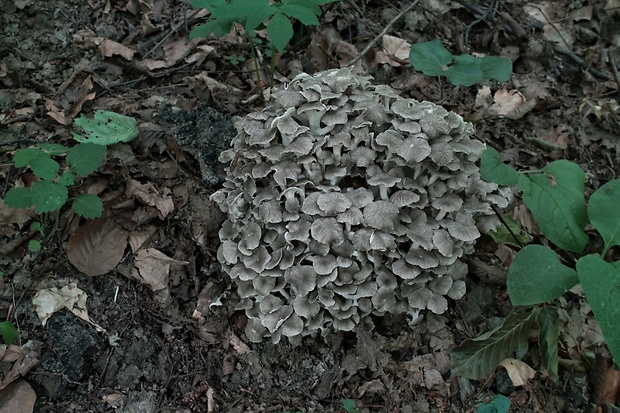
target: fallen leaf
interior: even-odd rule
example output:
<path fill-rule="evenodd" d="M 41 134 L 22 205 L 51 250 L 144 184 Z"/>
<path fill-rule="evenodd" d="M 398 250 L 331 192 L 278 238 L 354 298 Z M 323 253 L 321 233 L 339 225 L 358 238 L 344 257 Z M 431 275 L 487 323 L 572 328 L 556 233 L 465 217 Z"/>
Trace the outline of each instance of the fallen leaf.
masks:
<path fill-rule="evenodd" d="M 18 380 L 10 384 L 0 391 L 0 413 L 29 413 L 33 412 L 34 407 L 36 400 L 36 393 L 26 381 L 22 380 Z"/>
<path fill-rule="evenodd" d="M 90 276 L 102 275 L 114 269 L 122 259 L 127 244 L 128 232 L 122 228 L 111 218 L 98 218 L 90 221 L 79 227 L 75 233 L 69 237 L 67 248 L 67 255 L 70 262 L 80 271 Z"/>
<path fill-rule="evenodd" d="M 134 179 L 129 179 L 126 188 L 126 197 L 135 197 L 147 205 L 157 208 L 159 217 L 163 220 L 168 214 L 174 210 L 174 203 L 172 199 L 170 188 L 162 188 L 161 194 L 151 183 L 142 184 Z"/>
<path fill-rule="evenodd" d="M 190 262 L 174 260 L 155 248 L 148 248 L 139 251 L 136 255 L 133 267 L 131 271 L 131 278 L 140 283 L 146 286 L 153 291 L 157 291 L 167 287 L 171 263 L 186 265 Z"/>
<path fill-rule="evenodd" d="M 508 358 L 499 363 L 499 365 L 505 368 L 512 382 L 515 387 L 524 386 L 530 380 L 534 378 L 536 373 L 535 370 L 525 363 L 517 359 Z"/>
<path fill-rule="evenodd" d="M 49 289 L 45 289 L 39 290 L 32 300 L 36 312 L 42 324 L 46 325 L 47 320 L 56 312 L 65 308 L 75 315 L 93 326 L 100 332 L 105 332 L 105 330 L 97 324 L 91 321 L 89 317 L 86 303 L 88 296 L 83 290 L 79 289 L 75 283 L 71 283 L 59 289 L 54 287 Z"/>
<path fill-rule="evenodd" d="M 108 39 L 104 39 L 99 45 L 99 49 L 101 53 L 105 57 L 110 57 L 115 55 L 119 55 L 129 61 L 132 60 L 135 51 L 117 42 Z"/>
<path fill-rule="evenodd" d="M 525 103 L 526 99 L 519 91 L 515 90 L 509 91 L 505 89 L 502 89 L 497 91 L 494 95 L 494 103 L 490 106 L 488 110 L 488 114 L 492 115 L 501 116 L 505 116 L 516 109 L 520 106 Z"/>
<path fill-rule="evenodd" d="M 11 345 L 7 347 L 4 357 L 2 359 L 3 362 L 14 363 L 9 372 L 5 374 L 0 383 L 0 390 L 4 389 L 21 376 L 22 377 L 39 364 L 38 353 L 22 346 Z"/>
<path fill-rule="evenodd" d="M 411 45 L 403 39 L 394 36 L 386 35 L 383 38 L 383 50 L 380 50 L 375 53 L 375 62 L 379 64 L 388 64 L 394 67 L 398 67 L 402 64 L 398 61 L 408 61 Z"/>

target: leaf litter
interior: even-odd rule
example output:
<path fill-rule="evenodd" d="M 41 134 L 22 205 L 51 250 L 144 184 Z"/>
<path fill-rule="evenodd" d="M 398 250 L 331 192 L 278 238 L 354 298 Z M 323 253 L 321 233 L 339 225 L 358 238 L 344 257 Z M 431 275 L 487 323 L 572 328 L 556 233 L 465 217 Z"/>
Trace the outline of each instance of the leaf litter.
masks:
<path fill-rule="evenodd" d="M 151 130 L 152 145 L 140 142 L 116 152 L 99 171 L 109 186 L 96 190 L 106 201 L 106 218 L 91 227 L 67 212 L 60 215 L 59 237 L 66 242 L 69 262 L 81 271 L 76 273 L 64 260 L 65 250 L 53 241 L 38 257 L 22 252 L 30 215 L 7 215 L 2 227 L 3 247 L 10 257 L 1 257 L 4 272 L 22 286 L 26 268 L 43 278 L 76 278 L 88 299 L 85 305 L 105 329 L 120 338 L 115 349 L 121 356 L 99 354 L 89 371 L 71 384 L 81 392 L 70 391 L 73 403 L 94 411 L 93 402 L 80 396 L 89 385 L 101 391 L 93 400 L 110 407 L 154 406 L 161 403 L 181 411 L 215 411 L 237 400 L 249 411 L 302 409 L 319 403 L 323 411 L 339 411 L 341 400 L 330 403 L 329 398 L 352 397 L 360 407 L 378 404 L 377 411 L 465 411 L 489 393 L 488 389 L 476 397 L 476 382 L 459 380 L 463 392 L 451 394 L 449 351 L 455 343 L 484 329 L 489 314 L 507 315 L 511 310 L 500 290 L 472 281 L 468 289 L 476 301 L 463 299 L 464 317 L 453 316 L 436 329 L 410 330 L 402 320 L 375 319 L 377 329 L 363 341 L 341 337 L 326 347 L 249 346 L 234 332 L 243 330 L 244 319 L 230 307 L 235 297 L 213 266 L 219 218 L 203 182 L 207 165 L 199 152 L 172 143 L 183 131 L 183 123 L 167 136 L 167 128 Z M 102 109 L 138 117 L 143 131 L 165 101 L 183 110 L 191 110 L 198 100 L 229 114 L 242 114 L 252 105 L 259 105 L 268 91 L 260 90 L 250 58 L 240 71 L 223 57 L 244 53 L 244 38 L 238 32 L 200 44 L 183 40 L 180 28 L 205 14 L 188 14 L 188 21 L 167 2 L 127 2 L 128 15 L 141 16 L 138 23 L 115 18 L 110 6 L 75 10 L 59 5 L 75 22 L 60 13 L 57 37 L 49 38 L 38 24 L 21 31 L 34 39 L 44 38 L 55 45 L 40 62 L 23 54 L 8 64 L 5 55 L 0 55 L 1 122 L 41 141 L 50 135 L 62 142 L 71 139 L 67 127 L 75 117 Z M 543 34 L 532 32 L 523 44 L 514 41 L 508 24 L 487 40 L 488 25 L 503 24 L 493 20 L 471 26 L 468 48 L 499 53 L 498 43 L 516 45 L 521 74 L 505 87 L 489 86 L 491 113 L 476 114 L 475 93 L 461 88 L 447 88 L 443 104 L 464 116 L 474 118 L 481 137 L 492 145 L 510 150 L 514 164 L 526 169 L 544 166 L 546 159 L 564 155 L 587 160 L 590 175 L 604 179 L 615 167 L 592 149 L 601 148 L 613 159 L 619 156 L 618 142 L 603 127 L 603 112 L 581 114 L 571 98 L 603 94 L 618 87 L 611 81 L 596 82 L 563 55 L 554 55 L 542 46 L 549 40 L 556 47 L 574 46 L 574 54 L 594 53 L 593 62 L 604 62 L 598 37 L 585 45 L 579 40 L 604 32 L 604 22 L 584 7 L 575 6 L 573 14 L 551 9 L 546 3 L 505 6 L 517 24 L 523 10 L 543 24 Z M 343 7 L 327 8 L 321 27 L 297 53 L 282 54 L 277 66 L 276 80 L 286 81 L 302 70 L 309 72 L 325 69 L 354 60 L 373 35 L 386 25 L 385 14 L 368 3 L 363 11 L 343 2 Z M 411 24 L 394 28 L 363 60 L 371 74 L 421 101 L 439 97 L 437 82 L 414 73 L 401 56 L 406 42 L 414 43 L 432 29 L 456 54 L 469 52 L 451 40 L 454 34 L 428 11 L 416 11 L 404 19 Z M 584 349 L 599 347 L 603 339 L 590 311 L 567 304 L 566 322 L 573 340 L 567 348 L 575 361 Z M 515 390 L 511 401 L 522 411 L 538 411 L 537 398 L 549 400 L 548 409 L 562 405 L 565 394 L 556 389 L 548 399 L 548 389 L 534 378 L 531 395 Z M 22 325 L 35 340 L 35 355 L 48 355 L 57 342 L 46 341 L 27 320 L 27 299 L 17 308 Z M 455 22 L 459 13 L 470 13 L 472 21 L 481 16 L 453 2 L 430 2 L 448 22 Z M 160 390 L 167 389 L 172 370 L 174 386 L 170 399 L 162 400 L 136 386 L 141 380 Z M 52 314 L 61 332 L 85 331 L 62 311 Z M 12 11 L 6 17 L 17 26 L 25 23 L 24 2 L 9 2 Z M 57 406 L 64 397 L 48 383 L 43 386 L 49 404 Z M 36 73 L 38 81 L 17 90 L 21 73 Z M 57 70 L 41 67 L 44 61 L 68 62 Z M 582 391 L 570 379 L 566 388 L 571 398 Z M 76 23 L 96 13 L 100 25 Z M 534 135 L 560 149 L 522 139 Z M 2 177 L 17 182 L 15 171 L 1 170 Z M 617 10 L 609 0 L 604 8 L 612 19 Z M 149 295 L 152 287 L 160 288 L 169 297 Z M 47 357 L 41 372 L 49 372 L 53 364 Z M 40 5 L 33 4 L 29 13 L 41 13 Z M 189 325 L 181 314 L 195 314 Z M 507 115 L 521 107 L 528 108 L 515 116 Z M 582 412 L 585 400 L 571 408 Z M 38 51 L 27 39 L 18 42 Z M 261 66 L 268 67 L 268 59 L 260 55 Z M 350 24 L 360 18 L 363 30 Z M 186 64 L 199 70 L 185 73 Z M 128 280 L 133 271 L 138 281 Z M 12 40 L 16 34 L 3 32 Z"/>

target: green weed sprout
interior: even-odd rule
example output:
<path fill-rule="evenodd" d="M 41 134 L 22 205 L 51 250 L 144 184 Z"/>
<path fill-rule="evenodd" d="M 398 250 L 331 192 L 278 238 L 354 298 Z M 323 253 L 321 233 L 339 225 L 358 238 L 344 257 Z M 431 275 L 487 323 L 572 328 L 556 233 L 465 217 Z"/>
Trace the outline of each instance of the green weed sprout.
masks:
<path fill-rule="evenodd" d="M 106 111 L 97 111 L 93 119 L 81 117 L 74 120 L 77 131 L 72 135 L 79 143 L 71 148 L 55 143 L 41 143 L 31 148 L 18 149 L 12 158 L 15 168 L 29 167 L 39 179 L 30 188 L 16 187 L 9 190 L 3 199 L 7 206 L 19 209 L 35 207 L 37 214 L 59 211 L 69 200 L 68 187 L 74 185 L 76 177 L 89 175 L 98 169 L 105 156 L 106 146 L 120 142 L 128 142 L 138 136 L 137 121 L 133 118 Z M 85 218 L 96 218 L 102 216 L 103 206 L 101 200 L 94 194 L 81 194 L 72 200 L 72 208 L 76 214 Z M 60 158 L 64 158 L 65 166 L 61 167 Z M 33 243 L 32 248 L 38 248 Z"/>
<path fill-rule="evenodd" d="M 617 325 L 620 318 L 620 261 L 608 262 L 604 259 L 610 249 L 620 244 L 620 179 L 613 180 L 603 185 L 591 195 L 587 204 L 585 200 L 585 174 L 578 165 L 566 160 L 554 161 L 538 171 L 519 172 L 502 163 L 499 152 L 489 147 L 481 158 L 480 173 L 483 180 L 504 185 L 515 185 L 522 193 L 523 200 L 535 219 L 542 233 L 560 249 L 579 255 L 583 253 L 589 238 L 585 231 L 588 222 L 598 231 L 605 243 L 600 254 L 590 254 L 579 257 L 574 269 L 564 264 L 554 249 L 541 245 L 527 245 L 516 254 L 508 271 L 507 286 L 512 305 L 524 307 L 507 317 L 502 325 L 474 339 L 466 340 L 452 353 L 452 373 L 475 379 L 482 379 L 492 373 L 498 363 L 515 352 L 519 359 L 527 352 L 529 334 L 534 325 L 539 325 L 539 343 L 543 366 L 554 383 L 558 381 L 558 365 L 559 315 L 558 308 L 551 306 L 530 307 L 554 301 L 580 283 L 613 357 L 620 361 L 620 330 Z"/>
<path fill-rule="evenodd" d="M 13 344 L 19 340 L 19 334 L 16 329 L 12 322 L 8 321 L 3 321 L 5 322 L 0 322 L 0 335 L 2 335 L 3 340 L 5 344 L 9 345 Z"/>
<path fill-rule="evenodd" d="M 484 403 L 478 406 L 476 413 L 508 413 L 510 406 L 510 400 L 506 397 L 502 395 L 495 395 L 490 403 Z"/>
<path fill-rule="evenodd" d="M 468 54 L 453 56 L 438 39 L 428 42 L 412 44 L 409 57 L 413 67 L 417 70 L 428 76 L 446 77 L 449 82 L 456 86 L 460 85 L 471 86 L 486 80 L 494 79 L 503 82 L 508 81 L 512 73 L 512 61 L 507 58 L 490 56 L 482 57 L 476 57 Z M 442 85 L 442 99 L 443 97 L 443 83 Z"/>
<path fill-rule="evenodd" d="M 211 13 L 210 21 L 193 29 L 190 34 L 190 38 L 207 37 L 212 33 L 218 37 L 223 36 L 231 31 L 236 22 L 243 26 L 246 35 L 252 52 L 259 82 L 260 78 L 256 49 L 257 31 L 265 28 L 265 22 L 269 21 L 267 25 L 268 45 L 272 59 L 272 77 L 275 72 L 275 52 L 282 54 L 293 36 L 293 27 L 291 19 L 296 19 L 306 26 L 318 26 L 321 10 L 319 6 L 340 0 L 285 0 L 272 2 L 268 0 L 192 0 L 191 5 L 196 8 L 205 8 Z"/>

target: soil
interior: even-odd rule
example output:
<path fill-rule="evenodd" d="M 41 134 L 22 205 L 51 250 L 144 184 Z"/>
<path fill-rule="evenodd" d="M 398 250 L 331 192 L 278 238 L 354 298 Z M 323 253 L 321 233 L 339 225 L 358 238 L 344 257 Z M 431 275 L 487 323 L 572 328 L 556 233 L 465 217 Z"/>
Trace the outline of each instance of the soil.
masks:
<path fill-rule="evenodd" d="M 257 80 L 247 42 L 236 35 L 188 41 L 188 30 L 207 19 L 184 2 L 164 1 L 64 1 L 0 0 L 0 177 L 4 183 L 0 196 L 17 183 L 32 182 L 32 175 L 11 165 L 13 151 L 40 142 L 71 144 L 71 120 L 101 109 L 135 117 L 140 123 L 140 138 L 132 143 L 112 146 L 99 172 L 76 183 L 71 194 L 96 193 L 104 200 L 106 218 L 149 252 L 158 251 L 159 268 L 166 268 L 163 286 L 157 289 L 135 275 L 136 250 L 123 249 L 119 264 L 104 275 L 90 276 L 78 270 L 67 258 L 68 240 L 84 222 L 68 209 L 39 218 L 45 231 L 31 231 L 32 212 L 17 216 L 0 207 L 0 269 L 3 273 L 0 318 L 13 321 L 20 332 L 21 366 L 3 360 L 0 399 L 11 381 L 25 380 L 37 395 L 33 408 L 23 403 L 21 412 L 345 412 L 344 401 L 353 400 L 359 412 L 471 412 L 498 393 L 511 400 L 511 412 L 596 412 L 597 390 L 581 361 L 560 368 L 560 383 L 551 383 L 533 350 L 523 360 L 538 371 L 525 385 L 515 386 L 503 367 L 486 381 L 475 381 L 450 375 L 450 352 L 457 344 L 484 331 L 492 320 L 513 313 L 505 286 L 505 263 L 492 240 L 482 239 L 472 268 L 487 268 L 471 274 L 467 295 L 442 316 L 429 315 L 422 325 L 411 327 L 403 316 L 373 317 L 373 330 L 306 339 L 297 347 L 285 342 L 252 344 L 244 337 L 245 314 L 235 310 L 236 290 L 217 264 L 218 230 L 224 216 L 208 197 L 221 185 L 226 172 L 216 159 L 235 134 L 234 118 L 262 108 L 269 93 L 269 62 L 260 46 L 262 78 Z M 505 88 L 537 102 L 523 115 L 497 116 L 484 109 L 482 86 L 456 87 L 418 73 L 380 41 L 358 63 L 380 83 L 389 84 L 405 97 L 434 101 L 474 122 L 478 137 L 501 152 L 505 161 L 520 169 L 538 168 L 557 158 L 577 162 L 587 174 L 587 187 L 594 189 L 618 175 L 619 143 L 618 79 L 613 76 L 614 61 L 618 63 L 620 14 L 611 1 L 529 2 L 423 1 L 387 32 L 412 44 L 438 38 L 455 54 L 475 52 L 512 57 L 515 71 L 507 85 L 488 82 L 491 92 Z M 319 29 L 297 26 L 289 51 L 278 60 L 275 84 L 287 83 L 301 70 L 311 72 L 342 66 L 367 46 L 409 4 L 379 0 L 347 1 L 325 5 Z M 42 292 L 66 288 L 86 294 L 86 309 L 74 304 L 52 312 L 44 324 L 33 298 Z M 152 189 L 153 203 L 127 194 L 130 180 Z M 553 14 L 554 29 L 534 14 L 533 9 Z M 563 307 L 572 314 L 584 303 L 573 296 Z M 34 238 L 43 241 L 42 251 L 31 252 L 26 245 Z M 580 352 L 600 351 L 595 337 Z M 164 211 L 163 201 L 172 200 L 174 207 Z M 88 311 L 86 317 L 77 317 L 75 308 Z M 393 57 L 382 61 L 380 50 Z"/>

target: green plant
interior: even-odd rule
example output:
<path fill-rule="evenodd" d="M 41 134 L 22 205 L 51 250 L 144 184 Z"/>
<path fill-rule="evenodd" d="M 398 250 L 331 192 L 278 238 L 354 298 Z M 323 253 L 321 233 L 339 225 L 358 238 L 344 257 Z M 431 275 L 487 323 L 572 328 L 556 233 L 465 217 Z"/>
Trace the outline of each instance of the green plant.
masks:
<path fill-rule="evenodd" d="M 616 360 L 620 360 L 620 330 L 616 327 L 620 316 L 620 261 L 608 263 L 605 258 L 612 247 L 620 245 L 620 213 L 617 208 L 620 203 L 620 180 L 613 180 L 603 185 L 590 196 L 589 203 L 585 202 L 585 175 L 578 165 L 565 160 L 555 161 L 537 171 L 519 172 L 501 162 L 500 154 L 490 147 L 482 156 L 480 170 L 482 179 L 504 185 L 516 185 L 523 194 L 523 200 L 535 219 L 542 233 L 562 251 L 565 257 L 569 253 L 582 254 L 589 239 L 584 229 L 589 221 L 605 241 L 600 255 L 590 254 L 578 258 L 573 268 L 567 265 L 552 248 L 541 245 L 527 245 L 518 252 L 509 268 L 507 283 L 509 296 L 514 305 L 524 307 L 507 317 L 501 325 L 474 339 L 466 340 L 452 353 L 453 373 L 478 379 L 488 376 L 500 361 L 514 353 L 521 358 L 528 349 L 528 336 L 535 324 L 539 325 L 539 344 L 544 368 L 555 383 L 558 379 L 558 345 L 560 333 L 558 308 L 544 303 L 552 302 L 580 283 L 612 355 Z"/>
<path fill-rule="evenodd" d="M 11 345 L 18 341 L 19 337 L 19 334 L 16 329 L 12 322 L 8 321 L 3 321 L 5 322 L 0 322 L 0 335 L 2 335 L 3 340 L 5 344 Z"/>
<path fill-rule="evenodd" d="M 29 241 L 28 248 L 31 252 L 37 252 L 41 250 L 42 245 L 40 241 L 35 239 L 33 239 Z M 29 228 L 31 232 L 40 232 L 41 235 L 43 235 L 42 224 L 38 221 L 34 221 L 30 224 Z"/>
<path fill-rule="evenodd" d="M 344 399 L 342 402 L 344 410 L 348 413 L 360 413 L 360 411 L 357 407 L 355 401 L 351 399 Z"/>
<path fill-rule="evenodd" d="M 510 403 L 509 399 L 502 395 L 495 395 L 490 403 L 484 403 L 479 405 L 475 413 L 506 413 L 509 411 Z"/>
<path fill-rule="evenodd" d="M 293 36 L 293 27 L 291 19 L 296 19 L 306 26 L 319 26 L 318 17 L 322 14 L 319 6 L 340 0 L 284 0 L 280 1 L 258 0 L 192 0 L 192 6 L 196 8 L 205 8 L 211 13 L 210 17 L 211 21 L 196 27 L 190 32 L 190 38 L 205 37 L 212 33 L 216 36 L 220 37 L 230 32 L 235 23 L 242 24 L 252 52 L 259 82 L 260 80 L 256 49 L 258 31 L 264 28 L 267 21 L 268 48 L 272 58 L 272 77 L 275 71 L 275 52 L 282 54 Z"/>
<path fill-rule="evenodd" d="M 12 208 L 29 208 L 34 206 L 38 214 L 58 211 L 69 199 L 68 187 L 74 185 L 76 177 L 87 175 L 97 170 L 104 158 L 107 145 L 122 142 L 127 142 L 138 136 L 137 121 L 133 118 L 106 111 L 97 111 L 93 119 L 82 117 L 75 119 L 76 131 L 72 134 L 79 143 L 71 148 L 55 143 L 41 143 L 31 148 L 18 149 L 12 158 L 15 168 L 29 167 L 39 179 L 30 188 L 16 187 L 9 190 L 4 197 L 5 204 Z M 72 208 L 79 215 L 86 218 L 100 217 L 103 210 L 102 201 L 94 194 L 80 194 L 72 200 Z M 31 243 L 30 248 L 37 248 L 36 241 Z M 63 158 L 64 162 L 62 168 L 59 160 Z M 42 230 L 40 226 L 30 230 Z"/>
<path fill-rule="evenodd" d="M 467 54 L 454 56 L 448 51 L 438 39 L 428 42 L 412 44 L 409 57 L 413 67 L 427 76 L 434 76 L 445 77 L 454 85 L 472 86 L 485 80 L 493 79 L 504 82 L 510 79 L 512 72 L 512 61 L 507 58 L 490 56 L 482 57 L 477 57 Z"/>

